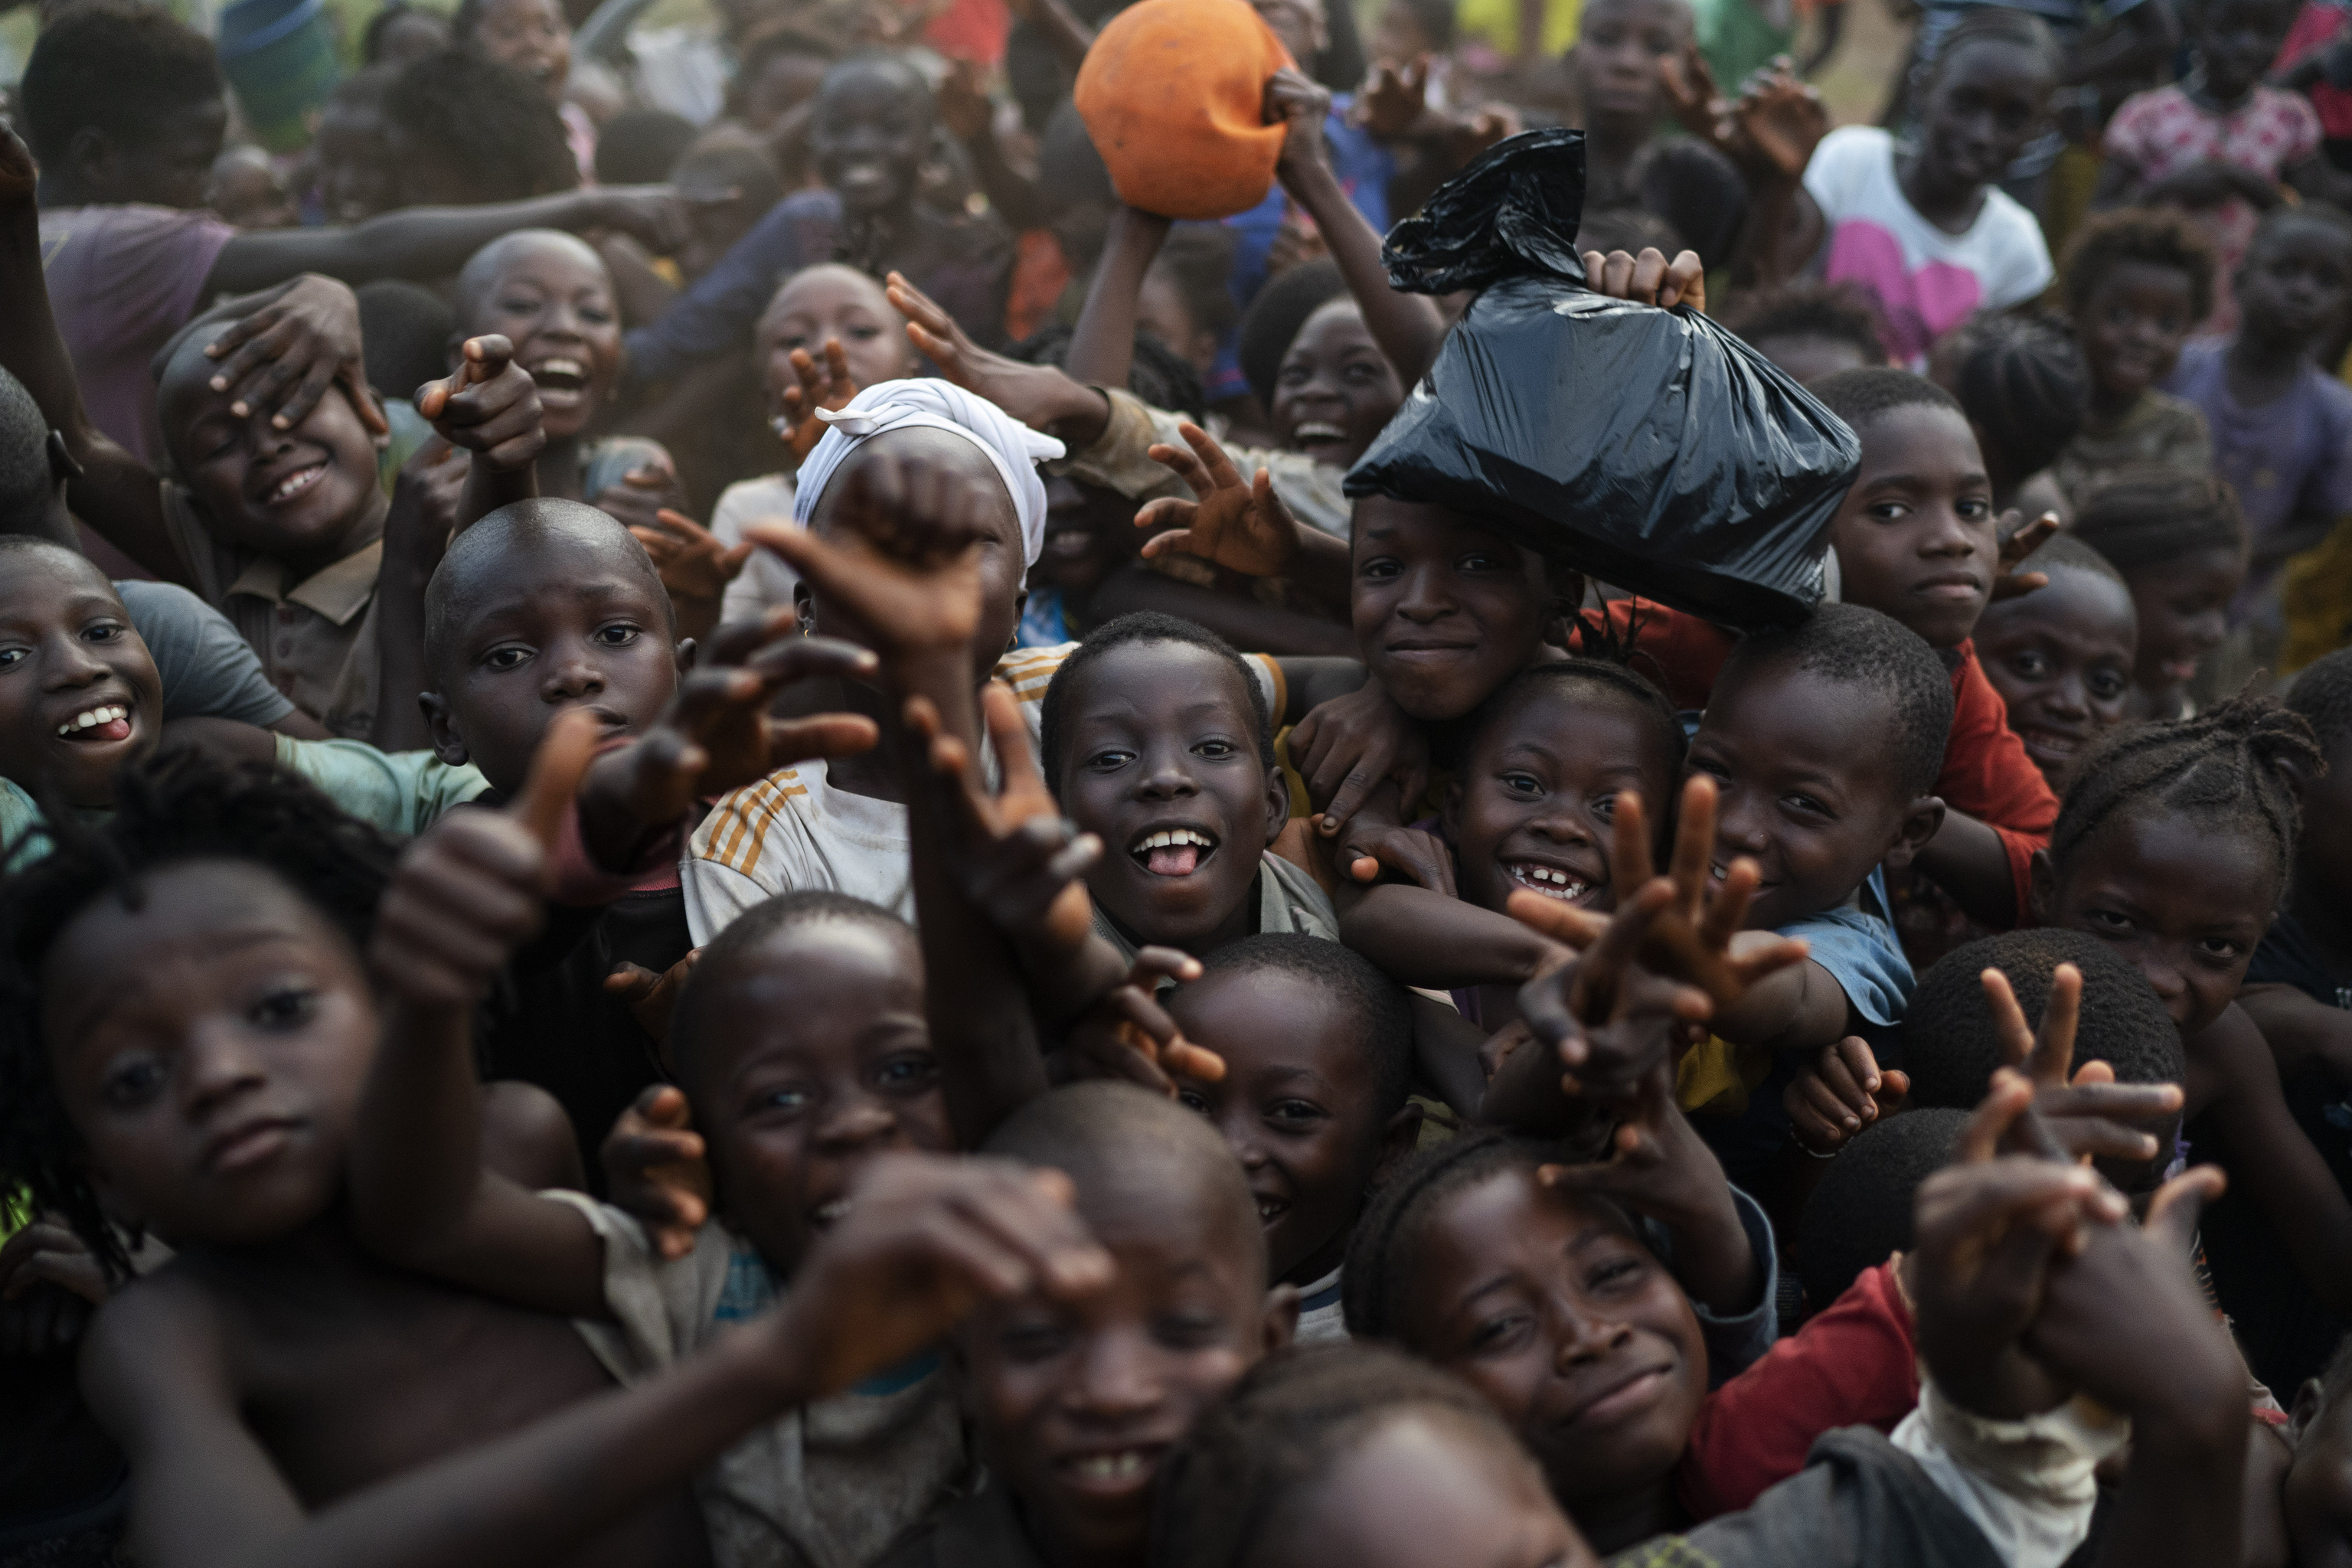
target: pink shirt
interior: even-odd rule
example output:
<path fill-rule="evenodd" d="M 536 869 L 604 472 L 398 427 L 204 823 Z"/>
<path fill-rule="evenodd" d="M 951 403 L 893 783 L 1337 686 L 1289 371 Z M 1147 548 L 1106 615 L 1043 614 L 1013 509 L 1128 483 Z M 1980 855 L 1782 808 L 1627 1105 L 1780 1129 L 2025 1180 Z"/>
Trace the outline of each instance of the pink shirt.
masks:
<path fill-rule="evenodd" d="M 151 359 L 203 304 L 204 286 L 223 247 L 238 232 L 209 211 L 123 205 L 44 208 L 39 216 L 45 279 L 62 338 L 72 360 L 86 409 L 97 428 L 150 464 L 161 464 Z"/>

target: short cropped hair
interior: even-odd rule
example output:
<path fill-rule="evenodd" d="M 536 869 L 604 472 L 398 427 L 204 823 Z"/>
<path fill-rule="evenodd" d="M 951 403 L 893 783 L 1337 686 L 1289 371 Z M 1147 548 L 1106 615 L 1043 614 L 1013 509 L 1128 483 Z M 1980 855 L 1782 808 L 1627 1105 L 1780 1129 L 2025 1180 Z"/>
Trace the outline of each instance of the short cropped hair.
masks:
<path fill-rule="evenodd" d="M 1879 612 L 1854 605 L 1828 603 L 1796 626 L 1751 631 L 1734 649 L 1731 662 L 1742 666 L 1770 660 L 1789 661 L 1798 669 L 1834 682 L 1874 689 L 1888 701 L 1895 722 L 1890 739 L 1899 785 L 1913 798 L 1928 792 L 1940 773 L 1954 713 L 1951 677 L 1935 652 L 1916 632 Z"/>
<path fill-rule="evenodd" d="M 1262 763 L 1270 769 L 1276 765 L 1270 711 L 1265 693 L 1247 660 L 1222 637 L 1193 622 L 1158 612 L 1143 611 L 1121 616 L 1089 633 L 1055 671 L 1040 705 L 1040 766 L 1049 785 L 1058 791 L 1066 765 L 1069 737 L 1071 693 L 1087 668 L 1115 648 L 1147 642 L 1174 642 L 1204 648 L 1229 663 L 1247 695 L 1253 738 Z"/>
<path fill-rule="evenodd" d="M 2202 227 L 2182 214 L 2169 209 L 2131 207 L 2095 215 L 2085 220 L 2067 247 L 2062 268 L 2067 308 L 2079 320 L 2093 290 L 2119 263 L 2135 262 L 2179 271 L 2189 282 L 2191 322 L 2202 321 L 2210 310 L 2218 258 Z"/>
<path fill-rule="evenodd" d="M 674 1006 L 669 1037 L 674 1060 L 682 1070 L 709 1022 L 715 995 L 772 935 L 786 930 L 833 922 L 872 925 L 913 943 L 913 929 L 898 915 L 866 900 L 829 889 L 799 889 L 758 903 L 729 924 L 707 944 L 680 990 Z"/>
<path fill-rule="evenodd" d="M 1202 958 L 1203 978 L 1209 973 L 1273 972 L 1297 976 L 1329 994 L 1360 1020 L 1356 1034 L 1363 1047 L 1363 1063 L 1372 1083 L 1378 1113 L 1383 1121 L 1404 1107 L 1410 1092 L 1414 1059 L 1412 1012 L 1404 988 L 1360 953 L 1334 941 L 1293 932 L 1255 934 L 1218 947 Z"/>
<path fill-rule="evenodd" d="M 1816 1313 L 1835 1301 L 1864 1273 L 1913 1246 L 1914 1197 L 1921 1182 L 1948 1162 L 1969 1112 L 1948 1107 L 1922 1108 L 1895 1115 L 1863 1130 L 1829 1163 L 1798 1218 L 1795 1251 L 1808 1304 Z"/>
<path fill-rule="evenodd" d="M 1801 336 L 1852 345 L 1872 369 L 1887 365 L 1890 356 L 1884 342 L 1884 321 L 1873 298 L 1853 285 L 1803 281 L 1771 290 L 1750 292 L 1724 311 L 1724 325 L 1750 344 Z"/>
<path fill-rule="evenodd" d="M 25 68 L 19 89 L 26 140 L 40 164 L 61 167 L 68 156 L 73 136 L 85 127 L 96 128 L 119 145 L 136 144 L 155 132 L 163 118 L 189 107 L 223 99 L 226 90 L 214 44 L 157 5 L 131 4 L 124 0 L 86 0 L 67 9 L 40 31 Z"/>
<path fill-rule="evenodd" d="M 1935 383 L 1906 370 L 1889 367 L 1861 367 L 1823 376 L 1808 385 L 1808 391 L 1859 434 L 1866 425 L 1898 408 L 1919 406 L 1940 408 L 1968 417 L 1958 399 Z"/>

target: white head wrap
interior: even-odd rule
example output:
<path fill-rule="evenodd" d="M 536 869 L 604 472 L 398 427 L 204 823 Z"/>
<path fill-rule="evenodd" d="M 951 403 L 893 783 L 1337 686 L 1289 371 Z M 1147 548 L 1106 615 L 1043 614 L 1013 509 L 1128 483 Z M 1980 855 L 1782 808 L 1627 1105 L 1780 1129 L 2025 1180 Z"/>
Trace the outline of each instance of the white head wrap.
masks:
<path fill-rule="evenodd" d="M 970 441 L 990 458 L 1003 480 L 1017 511 L 1025 565 L 1034 565 L 1042 552 L 1048 500 L 1034 465 L 1066 455 L 1062 442 L 1030 430 L 992 403 L 943 380 L 926 378 L 888 381 L 866 387 L 841 411 L 818 410 L 816 416 L 829 426 L 800 468 L 793 507 L 794 522 L 807 526 L 830 479 L 848 455 L 866 441 L 887 431 L 909 427 L 933 427 L 956 433 Z"/>

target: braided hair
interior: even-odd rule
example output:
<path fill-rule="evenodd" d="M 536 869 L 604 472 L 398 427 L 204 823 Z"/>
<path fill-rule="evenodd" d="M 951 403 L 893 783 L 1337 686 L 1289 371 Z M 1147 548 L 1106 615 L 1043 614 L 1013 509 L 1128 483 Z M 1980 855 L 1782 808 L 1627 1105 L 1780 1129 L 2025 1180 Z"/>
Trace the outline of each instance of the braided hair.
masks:
<path fill-rule="evenodd" d="M 2132 465 L 2090 493 L 2072 526 L 2072 534 L 2098 552 L 2119 571 L 2127 574 L 2215 549 L 2242 550 L 2246 542 L 2245 526 L 2237 499 L 2227 482 L 2207 475 L 2189 475 L 2153 465 Z"/>
<path fill-rule="evenodd" d="M 1349 1333 L 1358 1340 L 1402 1340 L 1402 1300 L 1428 1218 L 1443 1200 L 1515 1166 L 1536 1166 L 1561 1157 L 1554 1145 L 1495 1128 L 1464 1134 L 1417 1153 L 1369 1198 L 1351 1237 L 1341 1277 L 1343 1314 Z"/>
<path fill-rule="evenodd" d="M 2282 889 L 2294 859 L 2300 826 L 2296 777 L 2316 775 L 2325 764 L 2309 722 L 2273 699 L 2241 695 L 2193 718 L 2111 731 L 2083 755 L 2053 829 L 2048 851 L 2062 871 L 2073 853 L 2118 812 L 2136 816 L 2154 807 L 2194 816 L 2208 824 L 2267 838 L 2273 848 L 2278 880 Z"/>
<path fill-rule="evenodd" d="M 1256 1562 L 1310 1502 L 1318 1481 L 1389 1422 L 1411 1411 L 1441 1412 L 1508 1448 L 1517 1442 L 1486 1400 L 1461 1380 L 1389 1348 L 1345 1342 L 1296 1346 L 1268 1356 L 1244 1373 L 1223 1400 L 1203 1412 L 1161 1468 L 1150 1534 L 1151 1568 L 1239 1568 Z"/>
<path fill-rule="evenodd" d="M 22 1184 L 37 1208 L 59 1213 L 111 1279 L 128 1277 L 128 1253 L 103 1209 L 87 1167 L 85 1142 L 68 1118 L 53 1074 L 41 1025 L 41 970 L 58 936 L 87 909 L 110 896 L 134 910 L 143 901 L 142 879 L 159 869 L 193 861 L 219 858 L 263 867 L 289 886 L 363 952 L 398 851 L 394 840 L 344 814 L 316 787 L 272 765 L 226 765 L 193 752 L 178 751 L 127 769 L 117 779 L 117 812 L 101 825 L 86 824 L 67 812 L 47 813 L 48 855 L 0 882 L 0 1184 Z M 0 859 L 13 864 L 26 847 L 19 843 Z"/>
<path fill-rule="evenodd" d="M 1979 314 L 1962 325 L 1934 356 L 1950 380 L 1947 383 L 1982 438 L 1988 467 L 2011 484 L 2048 467 L 2078 431 L 2087 414 L 2091 381 L 2087 363 L 2071 329 L 2053 315 L 2035 312 L 2023 314 Z"/>

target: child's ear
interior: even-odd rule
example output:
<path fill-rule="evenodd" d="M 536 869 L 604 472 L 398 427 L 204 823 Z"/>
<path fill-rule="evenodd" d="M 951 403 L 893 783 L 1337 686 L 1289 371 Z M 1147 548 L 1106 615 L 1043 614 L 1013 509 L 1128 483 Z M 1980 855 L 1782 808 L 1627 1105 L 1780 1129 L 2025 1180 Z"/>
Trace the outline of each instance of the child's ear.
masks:
<path fill-rule="evenodd" d="M 1291 798 L 1287 777 L 1278 762 L 1267 767 L 1265 784 L 1265 847 L 1270 847 L 1285 829 L 1290 818 Z"/>
<path fill-rule="evenodd" d="M 793 586 L 793 597 L 798 629 L 803 636 L 817 636 L 816 615 L 813 591 L 805 581 L 796 581 Z"/>
<path fill-rule="evenodd" d="M 1266 1292 L 1262 1326 L 1262 1347 L 1269 1354 L 1294 1342 L 1302 1298 L 1297 1287 L 1287 1284 L 1276 1284 Z"/>
<path fill-rule="evenodd" d="M 2038 848 L 2032 855 L 2029 871 L 2029 912 L 2032 925 L 2040 926 L 2051 924 L 2051 912 L 2055 903 L 2055 880 L 2054 863 L 2047 848 Z"/>
<path fill-rule="evenodd" d="M 1908 865 L 1936 836 L 1942 826 L 1947 808 L 1940 797 L 1928 795 L 1915 798 L 1904 810 L 1894 842 L 1884 858 L 1885 865 L 1898 868 Z"/>
<path fill-rule="evenodd" d="M 457 731 L 446 698 L 437 692 L 421 692 L 417 700 L 430 736 L 432 748 L 439 762 L 452 767 L 465 765 L 470 759 L 465 742 Z"/>
<path fill-rule="evenodd" d="M 691 637 L 685 637 L 678 640 L 674 648 L 674 663 L 677 673 L 681 679 L 694 668 L 698 649 L 696 640 Z"/>
<path fill-rule="evenodd" d="M 1385 1183 L 1398 1167 L 1415 1152 L 1424 1119 L 1424 1110 L 1420 1102 L 1410 1100 L 1393 1115 L 1381 1133 L 1378 1153 L 1370 1184 L 1376 1187 Z"/>
<path fill-rule="evenodd" d="M 2305 1433 L 2321 1414 L 2325 1405 L 2325 1385 L 2319 1377 L 2312 1377 L 2305 1380 L 2297 1390 L 2289 1411 L 2285 1434 L 2291 1446 L 2298 1446 Z"/>

